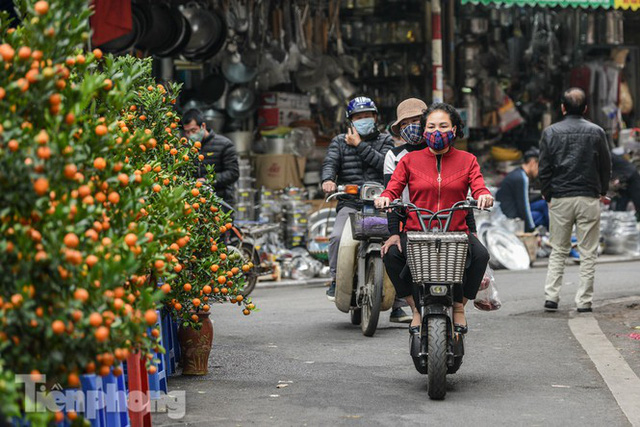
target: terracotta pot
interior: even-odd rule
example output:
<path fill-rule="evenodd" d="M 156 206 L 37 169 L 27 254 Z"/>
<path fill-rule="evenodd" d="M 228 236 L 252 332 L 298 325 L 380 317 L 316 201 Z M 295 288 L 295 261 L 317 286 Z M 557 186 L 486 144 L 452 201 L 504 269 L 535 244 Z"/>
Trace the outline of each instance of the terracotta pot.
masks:
<path fill-rule="evenodd" d="M 198 312 L 197 314 L 202 327 L 198 330 L 180 325 L 178 332 L 178 338 L 181 350 L 181 365 L 183 369 L 182 375 L 206 375 L 208 372 L 208 361 L 214 335 L 213 324 L 209 317 L 209 313 Z"/>

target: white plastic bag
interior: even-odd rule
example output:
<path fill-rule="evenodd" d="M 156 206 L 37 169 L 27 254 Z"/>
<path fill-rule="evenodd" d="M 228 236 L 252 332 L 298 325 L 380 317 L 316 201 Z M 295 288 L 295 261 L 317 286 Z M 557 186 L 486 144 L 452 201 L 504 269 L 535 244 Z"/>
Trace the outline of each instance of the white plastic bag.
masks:
<path fill-rule="evenodd" d="M 478 292 L 474 301 L 474 307 L 479 310 L 484 311 L 494 311 L 500 309 L 502 305 L 495 285 L 495 278 L 492 269 L 488 266 L 480 286 L 480 290 Z"/>

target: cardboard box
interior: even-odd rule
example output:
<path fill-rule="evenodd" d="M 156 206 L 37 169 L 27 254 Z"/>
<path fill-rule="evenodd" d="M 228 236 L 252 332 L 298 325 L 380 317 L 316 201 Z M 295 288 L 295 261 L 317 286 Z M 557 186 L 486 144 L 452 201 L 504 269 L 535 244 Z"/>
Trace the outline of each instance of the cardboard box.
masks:
<path fill-rule="evenodd" d="M 309 96 L 304 94 L 300 94 L 284 92 L 264 92 L 261 96 L 261 106 L 279 107 L 285 109 L 294 109 L 309 110 L 310 108 Z"/>
<path fill-rule="evenodd" d="M 276 190 L 288 187 L 302 187 L 302 180 L 305 170 L 306 159 L 301 157 L 297 157 L 291 154 L 282 154 L 278 155 L 258 155 L 255 159 L 256 184 L 258 189 L 263 186 L 268 189 Z"/>
<path fill-rule="evenodd" d="M 311 118 L 311 112 L 307 109 L 294 109 L 275 107 L 260 107 L 258 110 L 258 126 L 262 128 L 266 128 L 282 126 L 288 126 L 297 121 Z"/>

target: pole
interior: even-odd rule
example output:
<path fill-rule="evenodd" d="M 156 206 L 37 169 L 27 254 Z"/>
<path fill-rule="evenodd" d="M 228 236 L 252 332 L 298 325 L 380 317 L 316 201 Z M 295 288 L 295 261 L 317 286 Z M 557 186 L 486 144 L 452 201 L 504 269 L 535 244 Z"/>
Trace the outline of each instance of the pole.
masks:
<path fill-rule="evenodd" d="M 432 10 L 432 70 L 433 74 L 432 79 L 432 102 L 443 102 L 443 66 L 442 43 L 441 18 L 441 0 L 431 0 Z"/>

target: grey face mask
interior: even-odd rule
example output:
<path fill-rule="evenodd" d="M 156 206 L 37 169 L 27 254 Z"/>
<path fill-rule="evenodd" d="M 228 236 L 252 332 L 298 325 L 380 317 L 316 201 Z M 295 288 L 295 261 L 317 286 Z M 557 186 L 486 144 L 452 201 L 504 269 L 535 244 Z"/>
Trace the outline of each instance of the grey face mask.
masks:
<path fill-rule="evenodd" d="M 189 138 L 192 142 L 202 142 L 202 141 L 204 137 L 204 131 L 205 130 L 201 129 L 199 131 L 195 133 L 190 135 Z"/>

